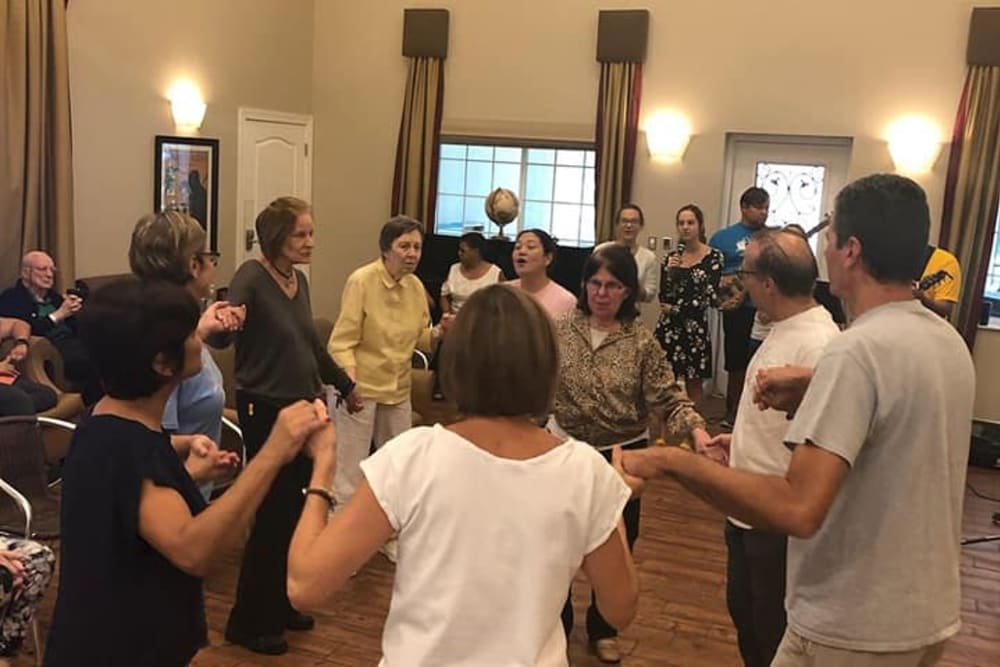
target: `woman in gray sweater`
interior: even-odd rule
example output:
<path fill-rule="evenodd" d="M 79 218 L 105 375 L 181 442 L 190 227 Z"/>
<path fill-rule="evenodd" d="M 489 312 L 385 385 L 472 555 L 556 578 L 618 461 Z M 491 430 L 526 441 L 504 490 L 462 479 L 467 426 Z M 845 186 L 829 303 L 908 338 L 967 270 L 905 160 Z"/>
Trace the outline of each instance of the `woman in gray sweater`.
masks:
<path fill-rule="evenodd" d="M 323 384 L 333 385 L 352 410 L 361 407 L 352 381 L 328 354 L 315 329 L 305 275 L 293 265 L 310 263 L 314 245 L 314 226 L 309 203 L 293 197 L 282 197 L 270 203 L 258 216 L 255 223 L 263 257 L 246 261 L 236 272 L 227 295 L 231 304 L 246 306 L 245 326 L 235 337 L 235 375 L 237 387 L 237 407 L 247 453 L 252 458 L 262 446 L 281 407 L 302 399 L 312 400 L 323 395 Z M 287 553 L 293 530 L 304 501 L 301 489 L 307 485 L 311 474 L 312 462 L 301 454 L 281 470 L 256 515 L 254 526 L 245 549 L 235 601 L 226 629 L 226 639 L 259 653 L 280 655 L 288 650 L 283 631 L 312 629 L 313 619 L 292 609 L 286 590 Z"/>

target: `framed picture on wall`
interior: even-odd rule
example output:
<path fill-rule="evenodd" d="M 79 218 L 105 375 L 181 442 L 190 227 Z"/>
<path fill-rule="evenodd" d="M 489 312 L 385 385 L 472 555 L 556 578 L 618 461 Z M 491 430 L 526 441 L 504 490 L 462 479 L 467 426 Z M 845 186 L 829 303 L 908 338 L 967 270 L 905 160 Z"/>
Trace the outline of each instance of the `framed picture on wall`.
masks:
<path fill-rule="evenodd" d="M 206 230 L 209 248 L 214 251 L 218 249 L 218 175 L 219 141 L 214 139 L 157 135 L 155 139 L 154 164 L 154 211 L 178 210 L 190 215 L 199 221 Z"/>

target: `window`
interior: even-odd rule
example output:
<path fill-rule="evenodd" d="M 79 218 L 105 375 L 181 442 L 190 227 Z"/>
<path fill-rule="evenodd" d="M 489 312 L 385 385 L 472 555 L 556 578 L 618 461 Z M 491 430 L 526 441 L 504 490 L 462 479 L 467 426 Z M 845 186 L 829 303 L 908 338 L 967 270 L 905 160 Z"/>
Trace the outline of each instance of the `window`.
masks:
<path fill-rule="evenodd" d="M 984 289 L 984 297 L 992 301 L 996 302 L 1000 301 L 1000 214 L 998 214 L 995 230 L 993 251 L 988 268 Z"/>
<path fill-rule="evenodd" d="M 522 229 L 539 228 L 549 232 L 562 245 L 585 247 L 594 245 L 594 175 L 595 151 L 581 145 L 533 145 L 465 143 L 457 139 L 446 139 L 441 143 L 435 233 L 456 236 L 469 231 L 481 231 L 487 238 L 499 234 L 499 228 L 487 218 L 484 208 L 485 198 L 494 188 L 504 187 L 518 195 L 520 210 L 517 220 L 504 227 L 504 234 L 512 238 Z"/>
<path fill-rule="evenodd" d="M 821 165 L 796 164 L 758 161 L 756 165 L 756 174 L 755 185 L 766 190 L 770 196 L 769 225 L 783 227 L 790 224 L 797 224 L 807 233 L 821 221 L 824 183 L 827 169 Z M 809 240 L 814 252 L 818 251 L 818 236 L 813 235 Z"/>

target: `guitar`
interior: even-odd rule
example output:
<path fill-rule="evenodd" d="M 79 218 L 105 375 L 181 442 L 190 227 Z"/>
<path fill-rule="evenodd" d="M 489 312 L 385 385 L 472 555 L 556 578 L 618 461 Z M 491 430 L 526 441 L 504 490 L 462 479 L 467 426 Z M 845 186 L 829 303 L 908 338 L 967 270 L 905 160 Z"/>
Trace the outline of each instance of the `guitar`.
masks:
<path fill-rule="evenodd" d="M 954 278 L 948 271 L 942 269 L 932 274 L 930 274 L 922 278 L 917 284 L 915 291 L 920 292 L 924 292 L 947 280 Z"/>

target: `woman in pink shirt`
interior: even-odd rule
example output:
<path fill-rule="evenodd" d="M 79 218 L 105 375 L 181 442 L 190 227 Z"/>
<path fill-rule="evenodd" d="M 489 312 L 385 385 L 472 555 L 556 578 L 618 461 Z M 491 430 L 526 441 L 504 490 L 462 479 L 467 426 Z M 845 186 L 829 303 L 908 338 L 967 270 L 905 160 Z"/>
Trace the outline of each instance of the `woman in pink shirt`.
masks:
<path fill-rule="evenodd" d="M 522 230 L 516 238 L 512 259 L 518 278 L 506 284 L 522 289 L 534 297 L 553 321 L 573 311 L 577 302 L 576 296 L 549 278 L 548 269 L 556 258 L 557 244 L 547 232 L 537 229 Z"/>

